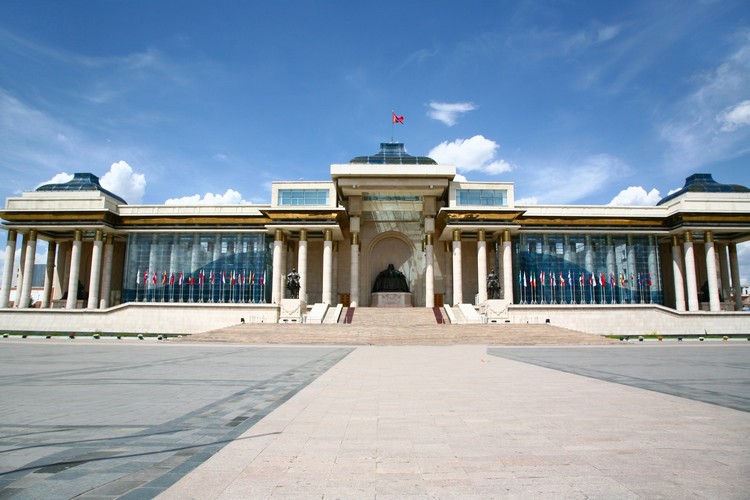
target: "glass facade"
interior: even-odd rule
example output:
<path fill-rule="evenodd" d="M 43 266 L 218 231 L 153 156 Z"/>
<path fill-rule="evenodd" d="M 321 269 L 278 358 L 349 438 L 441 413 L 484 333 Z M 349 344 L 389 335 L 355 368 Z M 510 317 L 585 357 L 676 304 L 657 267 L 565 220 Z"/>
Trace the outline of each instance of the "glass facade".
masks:
<path fill-rule="evenodd" d="M 663 298 L 658 247 L 655 236 L 533 234 L 521 234 L 513 243 L 514 261 L 514 302 L 522 304 L 663 304 Z"/>
<path fill-rule="evenodd" d="M 263 233 L 190 233 L 135 233 L 128 236 L 127 253 L 122 298 L 123 302 L 180 302 L 265 303 L 270 302 L 271 289 L 270 284 L 272 265 L 271 237 Z"/>
<path fill-rule="evenodd" d="M 507 206 L 507 190 L 489 189 L 458 189 L 456 192 L 456 205 L 493 206 Z"/>
<path fill-rule="evenodd" d="M 280 189 L 278 192 L 278 205 L 283 206 L 303 206 L 328 205 L 329 199 L 329 189 Z"/>

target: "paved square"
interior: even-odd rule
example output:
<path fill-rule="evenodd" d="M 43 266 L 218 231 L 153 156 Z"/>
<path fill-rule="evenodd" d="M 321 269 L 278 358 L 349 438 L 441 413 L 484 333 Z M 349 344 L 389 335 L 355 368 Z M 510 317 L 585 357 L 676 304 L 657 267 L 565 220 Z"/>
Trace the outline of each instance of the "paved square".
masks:
<path fill-rule="evenodd" d="M 113 340 L 26 340 L 22 342 L 2 341 L 0 345 L 0 401 L 0 497 L 36 498 L 109 497 L 152 498 L 238 436 L 351 351 L 344 348 L 297 348 L 193 345 Z"/>

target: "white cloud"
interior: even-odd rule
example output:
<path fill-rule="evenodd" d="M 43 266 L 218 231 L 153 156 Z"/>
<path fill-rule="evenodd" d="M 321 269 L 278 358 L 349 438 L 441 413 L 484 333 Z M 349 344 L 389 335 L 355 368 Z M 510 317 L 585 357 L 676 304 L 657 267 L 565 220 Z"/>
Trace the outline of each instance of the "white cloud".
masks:
<path fill-rule="evenodd" d="M 611 206 L 649 206 L 656 205 L 661 199 L 659 191 L 655 188 L 647 192 L 642 186 L 630 186 L 616 195 L 609 204 Z"/>
<path fill-rule="evenodd" d="M 481 135 L 477 135 L 468 139 L 457 139 L 452 142 L 443 142 L 431 150 L 428 155 L 439 163 L 455 165 L 460 170 L 465 172 L 478 171 L 495 175 L 512 170 L 512 166 L 504 160 L 495 157 L 500 146 L 495 142 Z"/>
<path fill-rule="evenodd" d="M 744 126 L 750 125 L 750 100 L 746 100 L 725 110 L 717 116 L 717 121 L 721 126 L 721 131 L 733 131 Z"/>
<path fill-rule="evenodd" d="M 476 106 L 472 103 L 468 102 L 458 103 L 442 103 L 433 101 L 429 103 L 430 110 L 427 112 L 427 116 L 433 119 L 440 121 L 449 126 L 453 126 L 457 121 L 458 116 L 463 113 L 476 109 Z"/>
<path fill-rule="evenodd" d="M 245 204 L 250 203 L 243 199 L 241 193 L 240 193 L 230 188 L 223 194 L 206 193 L 202 198 L 199 194 L 197 194 L 180 198 L 172 198 L 165 201 L 165 205 L 216 205 L 239 204 Z"/>
<path fill-rule="evenodd" d="M 144 174 L 135 173 L 130 165 L 124 161 L 120 161 L 112 164 L 109 171 L 100 178 L 100 182 L 101 186 L 126 200 L 128 203 L 137 204 L 141 202 L 145 193 L 146 181 Z"/>
<path fill-rule="evenodd" d="M 50 179 L 46 181 L 39 183 L 35 188 L 35 189 L 43 185 L 52 184 L 61 184 L 66 183 L 73 179 L 73 174 L 69 174 L 64 172 L 62 172 L 55 175 Z"/>
<path fill-rule="evenodd" d="M 667 142 L 668 148 L 666 156 L 668 164 L 686 172 L 713 163 L 737 158 L 750 152 L 750 113 L 750 101 L 746 100 L 750 92 L 750 31 L 742 35 L 738 50 L 718 65 L 713 71 L 695 78 L 699 83 L 691 94 L 682 99 L 670 113 L 671 118 L 659 127 L 660 136 Z"/>
<path fill-rule="evenodd" d="M 538 198 L 533 196 L 532 197 L 528 197 L 522 198 L 515 200 L 515 205 L 518 206 L 522 206 L 537 205 L 538 203 Z"/>

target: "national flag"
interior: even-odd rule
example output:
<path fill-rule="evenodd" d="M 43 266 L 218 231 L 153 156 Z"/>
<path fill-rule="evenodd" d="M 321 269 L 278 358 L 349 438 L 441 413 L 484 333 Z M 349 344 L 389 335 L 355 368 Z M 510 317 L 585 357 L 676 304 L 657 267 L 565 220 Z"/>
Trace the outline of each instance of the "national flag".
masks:
<path fill-rule="evenodd" d="M 624 287 L 626 285 L 626 281 L 622 273 L 619 273 L 619 276 L 620 286 Z"/>
<path fill-rule="evenodd" d="M 194 286 L 194 277 L 191 275 L 188 279 L 188 285 L 190 286 Z"/>
<path fill-rule="evenodd" d="M 175 282 L 175 275 L 173 272 L 170 277 L 169 283 L 171 287 L 172 286 L 173 286 Z"/>
<path fill-rule="evenodd" d="M 592 272 L 590 280 L 592 287 L 594 287 L 594 289 L 597 285 L 595 276 Z"/>
<path fill-rule="evenodd" d="M 569 269 L 568 274 L 568 282 L 571 287 L 572 287 L 574 283 L 573 282 L 571 275 L 571 271 Z"/>
<path fill-rule="evenodd" d="M 181 272 L 179 276 L 179 281 L 178 283 L 181 287 L 184 283 L 184 273 Z"/>
<path fill-rule="evenodd" d="M 524 288 L 527 288 L 527 283 L 526 274 L 524 271 L 523 276 L 523 284 Z"/>
<path fill-rule="evenodd" d="M 540 272 L 539 277 L 539 282 L 543 288 L 545 285 L 545 274 L 544 272 Z"/>
<path fill-rule="evenodd" d="M 652 278 L 650 273 L 648 273 L 647 276 L 647 283 L 649 287 L 653 285 Z"/>
<path fill-rule="evenodd" d="M 226 275 L 225 271 L 222 271 L 222 284 L 226 284 Z"/>
<path fill-rule="evenodd" d="M 167 271 L 163 272 L 161 284 L 164 285 L 166 285 L 167 281 Z"/>
<path fill-rule="evenodd" d="M 210 275 L 210 282 L 212 285 L 215 284 L 215 274 L 214 270 L 211 270 Z"/>
<path fill-rule="evenodd" d="M 551 275 L 550 280 L 550 285 L 554 287 L 556 286 L 556 278 L 554 273 L 552 272 L 549 274 Z"/>
<path fill-rule="evenodd" d="M 236 286 L 236 278 L 234 269 L 231 273 L 230 278 L 231 276 L 230 285 L 234 286 L 235 284 Z"/>
<path fill-rule="evenodd" d="M 152 279 L 152 282 L 155 286 L 157 283 L 157 275 L 156 271 L 154 271 Z"/>
<path fill-rule="evenodd" d="M 143 284 L 146 285 L 148 284 L 149 276 L 149 272 L 146 270 L 143 275 Z"/>
<path fill-rule="evenodd" d="M 141 284 L 140 271 L 139 269 L 136 274 L 136 285 L 139 286 Z"/>
<path fill-rule="evenodd" d="M 562 272 L 560 272 L 559 277 L 560 282 L 560 286 L 563 287 L 566 285 L 566 281 L 565 280 Z"/>
<path fill-rule="evenodd" d="M 202 269 L 199 274 L 199 283 L 200 285 L 204 285 L 205 283 L 205 273 Z"/>
<path fill-rule="evenodd" d="M 245 278 L 243 273 L 239 273 L 239 281 L 240 285 L 244 285 L 245 281 Z"/>
<path fill-rule="evenodd" d="M 392 112 L 392 123 L 399 123 L 403 124 L 404 122 L 404 116 L 399 116 L 394 112 Z"/>
<path fill-rule="evenodd" d="M 584 284 L 584 275 L 582 272 L 579 278 L 579 283 L 582 287 Z"/>
<path fill-rule="evenodd" d="M 604 287 L 606 286 L 606 281 L 604 273 L 600 273 L 600 284 L 603 288 Z"/>
<path fill-rule="evenodd" d="M 262 276 L 259 279 L 259 283 L 260 285 L 264 285 L 265 281 L 266 273 L 266 271 L 264 271 Z"/>

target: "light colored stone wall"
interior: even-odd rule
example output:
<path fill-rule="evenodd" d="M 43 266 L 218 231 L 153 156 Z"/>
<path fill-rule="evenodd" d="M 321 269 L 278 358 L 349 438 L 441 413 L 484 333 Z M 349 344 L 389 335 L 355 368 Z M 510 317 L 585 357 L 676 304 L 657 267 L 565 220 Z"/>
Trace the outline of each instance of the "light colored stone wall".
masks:
<path fill-rule="evenodd" d="M 253 322 L 276 323 L 278 314 L 277 309 L 268 305 L 234 304 L 186 305 L 188 304 L 129 303 L 106 310 L 14 309 L 6 309 L 0 310 L 1 331 L 79 332 L 126 333 L 163 333 L 192 334 L 239 324 L 242 317 L 248 323 Z"/>
<path fill-rule="evenodd" d="M 668 334 L 717 334 L 746 333 L 750 332 L 750 312 L 729 312 L 713 313 L 701 311 L 680 313 L 662 306 L 652 305 L 612 305 L 575 306 L 565 305 L 558 306 L 550 305 L 543 306 L 512 305 L 509 309 L 511 323 L 545 323 L 547 319 L 551 324 L 589 333 L 621 335 Z"/>

